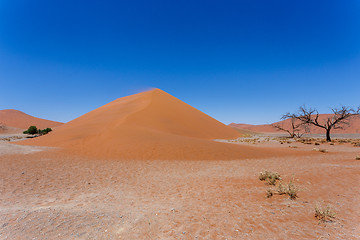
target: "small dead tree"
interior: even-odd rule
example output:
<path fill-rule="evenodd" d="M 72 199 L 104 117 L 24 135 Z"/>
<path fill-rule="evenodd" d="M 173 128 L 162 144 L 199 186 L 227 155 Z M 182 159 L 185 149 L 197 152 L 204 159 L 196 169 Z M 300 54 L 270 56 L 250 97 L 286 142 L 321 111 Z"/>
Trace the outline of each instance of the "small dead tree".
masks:
<path fill-rule="evenodd" d="M 309 108 L 309 109 L 304 106 L 301 106 L 296 114 L 292 114 L 288 113 L 283 116 L 289 118 L 294 118 L 299 120 L 302 124 L 310 126 L 311 125 L 325 129 L 326 133 L 326 141 L 331 142 L 330 133 L 332 129 L 342 129 L 350 124 L 349 120 L 360 115 L 360 105 L 357 110 L 351 108 L 346 106 L 342 106 L 339 108 L 331 108 L 333 114 L 320 122 L 319 117 L 319 112 L 315 109 Z"/>
<path fill-rule="evenodd" d="M 5 131 L 7 129 L 6 125 L 1 122 L 0 123 L 0 132 Z"/>
<path fill-rule="evenodd" d="M 290 136 L 290 138 L 296 138 L 294 137 L 300 138 L 304 133 L 308 131 L 307 129 L 308 129 L 306 125 L 305 125 L 297 119 L 293 117 L 291 117 L 289 118 L 286 114 L 282 116 L 281 120 L 291 119 L 290 120 L 290 126 L 289 128 L 285 128 L 283 125 L 285 124 L 275 123 L 271 126 L 281 131 L 283 131 L 287 132 Z"/>

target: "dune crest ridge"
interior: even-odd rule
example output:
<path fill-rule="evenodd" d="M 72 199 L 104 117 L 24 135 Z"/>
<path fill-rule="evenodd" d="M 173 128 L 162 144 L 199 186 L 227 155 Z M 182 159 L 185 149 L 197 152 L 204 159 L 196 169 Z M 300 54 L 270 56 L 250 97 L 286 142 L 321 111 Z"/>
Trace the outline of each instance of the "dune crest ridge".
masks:
<path fill-rule="evenodd" d="M 55 127 L 60 126 L 64 123 L 34 117 L 18 110 L 12 109 L 8 109 L 4 110 L 0 110 L 0 122 L 8 127 L 16 128 L 21 129 L 26 129 L 30 126 L 33 125 L 38 127 L 39 128 Z"/>

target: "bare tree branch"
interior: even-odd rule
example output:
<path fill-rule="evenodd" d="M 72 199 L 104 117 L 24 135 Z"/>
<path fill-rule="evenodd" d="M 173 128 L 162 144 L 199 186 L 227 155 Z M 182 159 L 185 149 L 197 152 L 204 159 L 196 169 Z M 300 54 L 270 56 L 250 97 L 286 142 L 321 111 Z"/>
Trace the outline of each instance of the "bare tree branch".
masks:
<path fill-rule="evenodd" d="M 7 126 L 1 122 L 0 123 L 0 131 L 3 131 L 7 129 Z"/>
<path fill-rule="evenodd" d="M 288 112 L 281 117 L 282 120 L 285 120 L 290 119 L 290 126 L 288 129 L 283 126 L 279 123 L 272 124 L 273 127 L 281 131 L 283 131 L 287 132 L 290 136 L 292 138 L 296 137 L 300 138 L 305 132 L 306 134 L 308 127 L 307 129 L 306 125 L 299 121 L 291 115 Z"/>
<path fill-rule="evenodd" d="M 307 125 L 311 125 L 322 128 L 326 130 L 326 137 L 327 141 L 331 141 L 330 134 L 331 129 L 343 129 L 345 126 L 350 124 L 349 120 L 354 117 L 358 117 L 360 114 L 360 105 L 356 111 L 350 107 L 342 106 L 339 108 L 333 108 L 331 109 L 333 113 L 332 116 L 328 117 L 321 124 L 319 121 L 319 114 L 317 110 L 311 108 L 307 109 L 305 106 L 301 106 L 296 114 L 291 114 L 287 113 L 285 116 L 288 118 L 294 118 L 300 120 L 303 124 Z"/>

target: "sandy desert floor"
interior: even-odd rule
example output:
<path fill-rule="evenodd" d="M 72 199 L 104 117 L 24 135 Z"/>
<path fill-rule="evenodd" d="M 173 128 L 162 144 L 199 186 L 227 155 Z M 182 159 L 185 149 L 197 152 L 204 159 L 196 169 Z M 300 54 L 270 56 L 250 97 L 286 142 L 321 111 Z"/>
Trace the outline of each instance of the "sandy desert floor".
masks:
<path fill-rule="evenodd" d="M 316 146 L 299 143 L 283 144 L 269 141 L 255 144 L 240 142 L 254 146 L 281 147 L 290 151 L 298 151 L 304 153 L 285 157 L 223 161 L 174 161 L 159 160 L 145 161 L 126 161 L 91 159 L 69 155 L 54 149 L 12 145 L 6 142 L 0 142 L 0 239 L 360 239 L 360 161 L 355 159 L 355 155 L 360 155 L 360 148 L 348 144 L 322 145 L 316 147 L 324 147 L 330 152 L 314 154 L 312 149 Z M 259 171 L 270 170 L 280 173 L 285 182 L 295 175 L 295 184 L 300 189 L 298 198 L 292 201 L 283 195 L 266 198 L 266 190 L 270 187 L 258 179 Z M 314 216 L 314 208 L 317 201 L 325 205 L 329 204 L 337 214 L 334 222 L 321 223 Z"/>

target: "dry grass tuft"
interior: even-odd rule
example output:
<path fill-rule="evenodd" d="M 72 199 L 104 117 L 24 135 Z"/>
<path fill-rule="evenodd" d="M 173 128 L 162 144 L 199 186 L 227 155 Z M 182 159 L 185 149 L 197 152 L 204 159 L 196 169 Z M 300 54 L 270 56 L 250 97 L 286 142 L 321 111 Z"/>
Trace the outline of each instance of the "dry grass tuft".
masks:
<path fill-rule="evenodd" d="M 265 172 L 261 172 L 259 176 L 259 180 L 264 181 L 268 181 L 266 182 L 270 185 L 276 185 L 276 181 L 279 180 L 281 180 L 280 175 L 281 174 L 270 172 L 272 171 L 263 171 Z"/>
<path fill-rule="evenodd" d="M 290 198 L 291 199 L 293 200 L 297 198 L 298 196 L 298 188 L 293 184 L 293 180 L 290 180 L 290 181 L 287 186 L 286 189 L 287 193 Z"/>
<path fill-rule="evenodd" d="M 268 198 L 272 197 L 274 193 L 273 193 L 272 189 L 268 189 L 266 192 L 266 197 Z"/>
<path fill-rule="evenodd" d="M 283 186 L 282 182 L 280 182 L 278 186 L 278 188 L 277 192 L 279 195 L 283 195 L 286 194 L 286 187 Z"/>
<path fill-rule="evenodd" d="M 336 215 L 335 211 L 334 213 L 330 206 L 326 206 L 324 209 L 320 204 L 321 203 L 317 203 L 315 207 L 315 217 L 321 221 L 326 222 L 330 222 L 334 220 Z"/>
<path fill-rule="evenodd" d="M 298 199 L 298 189 L 293 183 L 293 179 L 289 181 L 289 183 L 284 186 L 281 182 L 279 183 L 277 193 L 280 195 L 288 194 L 286 195 L 288 195 L 290 199 L 295 200 L 297 197 Z"/>
<path fill-rule="evenodd" d="M 281 195 L 288 195 L 290 199 L 294 200 L 299 197 L 298 196 L 298 189 L 294 184 L 294 178 L 284 185 L 283 182 L 280 181 L 278 185 L 277 190 L 273 191 L 271 188 L 267 189 L 266 193 L 266 197 L 269 198 L 276 194 Z M 259 179 L 263 181 L 266 179 L 270 185 L 276 186 L 276 179 L 281 181 L 280 176 L 280 175 L 276 173 L 276 174 L 270 172 L 264 171 L 266 172 L 261 172 Z M 273 176 L 269 178 L 268 177 L 268 176 Z M 274 177 L 276 176 L 277 178 Z"/>
<path fill-rule="evenodd" d="M 290 146 L 288 147 L 290 148 L 298 148 L 298 146 L 292 145 Z"/>
<path fill-rule="evenodd" d="M 326 149 L 322 149 L 315 148 L 311 149 L 314 151 L 318 151 L 324 153 L 328 153 L 328 150 Z"/>
<path fill-rule="evenodd" d="M 326 149 L 319 149 L 319 152 L 326 153 L 328 153 L 328 150 Z"/>

